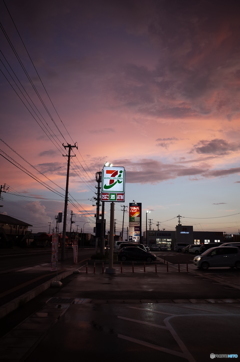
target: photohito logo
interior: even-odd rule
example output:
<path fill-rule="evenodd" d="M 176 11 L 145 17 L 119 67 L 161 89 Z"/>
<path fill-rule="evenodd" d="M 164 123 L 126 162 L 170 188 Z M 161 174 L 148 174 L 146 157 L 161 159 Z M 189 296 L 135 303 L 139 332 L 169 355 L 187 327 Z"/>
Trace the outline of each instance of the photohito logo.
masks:
<path fill-rule="evenodd" d="M 238 358 L 238 354 L 217 354 L 211 353 L 210 356 L 211 359 L 218 358 Z"/>

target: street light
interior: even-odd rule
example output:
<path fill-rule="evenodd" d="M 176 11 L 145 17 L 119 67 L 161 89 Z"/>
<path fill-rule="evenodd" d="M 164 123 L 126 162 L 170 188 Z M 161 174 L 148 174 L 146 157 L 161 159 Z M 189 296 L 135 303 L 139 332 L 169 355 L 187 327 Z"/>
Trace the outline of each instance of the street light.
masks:
<path fill-rule="evenodd" d="M 149 212 L 150 214 L 150 212 L 148 209 L 146 212 L 146 244 L 148 247 L 148 240 L 147 227 L 148 223 L 147 216 Z"/>

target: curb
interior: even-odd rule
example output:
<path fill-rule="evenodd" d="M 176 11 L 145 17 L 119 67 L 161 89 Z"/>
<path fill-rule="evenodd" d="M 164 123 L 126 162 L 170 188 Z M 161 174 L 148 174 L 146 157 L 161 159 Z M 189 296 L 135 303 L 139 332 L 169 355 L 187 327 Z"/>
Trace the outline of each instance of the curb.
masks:
<path fill-rule="evenodd" d="M 50 287 L 53 281 L 59 281 L 65 278 L 74 273 L 76 269 L 72 269 L 74 270 L 67 271 L 55 276 L 55 277 L 42 284 L 31 290 L 25 293 L 9 302 L 0 307 L 0 319 L 4 317 L 13 311 L 17 309 L 22 305 L 28 302 L 46 290 Z"/>

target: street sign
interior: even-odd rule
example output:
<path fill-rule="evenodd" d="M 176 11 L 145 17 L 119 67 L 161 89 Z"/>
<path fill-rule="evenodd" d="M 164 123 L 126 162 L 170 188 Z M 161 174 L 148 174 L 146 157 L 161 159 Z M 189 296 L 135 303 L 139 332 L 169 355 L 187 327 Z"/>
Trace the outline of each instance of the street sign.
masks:
<path fill-rule="evenodd" d="M 102 201 L 117 202 L 124 202 L 125 200 L 125 171 L 124 167 L 118 167 L 120 166 L 113 167 L 109 167 L 105 166 L 102 171 L 102 190 L 101 199 Z"/>

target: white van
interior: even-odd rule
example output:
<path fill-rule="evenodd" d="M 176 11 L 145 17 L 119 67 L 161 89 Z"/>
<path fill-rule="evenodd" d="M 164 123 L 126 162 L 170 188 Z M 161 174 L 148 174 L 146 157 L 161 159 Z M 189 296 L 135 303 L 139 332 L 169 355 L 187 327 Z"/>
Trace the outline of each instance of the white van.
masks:
<path fill-rule="evenodd" d="M 193 262 L 199 269 L 207 270 L 210 267 L 234 267 L 238 269 L 240 269 L 240 251 L 238 247 L 217 246 L 219 247 L 214 247 L 207 250 L 203 253 L 200 255 L 194 257 Z"/>

